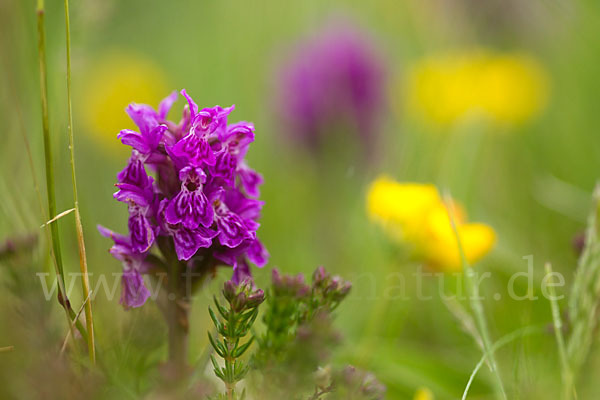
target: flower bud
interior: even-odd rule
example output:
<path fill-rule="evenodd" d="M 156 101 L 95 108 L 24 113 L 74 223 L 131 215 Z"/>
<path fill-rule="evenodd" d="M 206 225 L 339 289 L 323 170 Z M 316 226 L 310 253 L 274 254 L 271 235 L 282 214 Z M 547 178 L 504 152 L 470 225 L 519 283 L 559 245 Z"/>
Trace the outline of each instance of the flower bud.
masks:
<path fill-rule="evenodd" d="M 249 293 L 250 292 L 254 289 L 255 285 L 253 280 L 251 277 L 247 277 L 239 284 L 238 291 L 243 292 Z"/>
<path fill-rule="evenodd" d="M 313 274 L 313 284 L 317 287 L 321 287 L 325 286 L 330 277 L 330 276 L 327 272 L 323 266 L 319 266 L 315 271 Z"/>
<path fill-rule="evenodd" d="M 325 289 L 325 293 L 330 296 L 334 299 L 339 301 L 343 299 L 350 291 L 352 286 L 351 282 L 343 280 L 340 276 L 334 276 L 329 284 Z"/>
<path fill-rule="evenodd" d="M 273 268 L 272 271 L 272 282 L 273 286 L 277 287 L 281 287 L 282 283 L 282 280 L 281 275 L 278 269 L 277 268 Z"/>
<path fill-rule="evenodd" d="M 258 289 L 249 294 L 246 305 L 247 308 L 254 308 L 258 306 L 264 301 L 265 297 L 264 292 L 262 289 Z"/>
<path fill-rule="evenodd" d="M 236 286 L 234 282 L 230 280 L 229 280 L 224 283 L 224 285 L 223 292 L 224 296 L 227 301 L 231 302 L 235 296 L 236 294 Z"/>
<path fill-rule="evenodd" d="M 238 312 L 242 311 L 245 308 L 248 297 L 246 292 L 239 292 L 236 297 L 235 297 L 231 303 L 231 306 L 234 311 Z"/>

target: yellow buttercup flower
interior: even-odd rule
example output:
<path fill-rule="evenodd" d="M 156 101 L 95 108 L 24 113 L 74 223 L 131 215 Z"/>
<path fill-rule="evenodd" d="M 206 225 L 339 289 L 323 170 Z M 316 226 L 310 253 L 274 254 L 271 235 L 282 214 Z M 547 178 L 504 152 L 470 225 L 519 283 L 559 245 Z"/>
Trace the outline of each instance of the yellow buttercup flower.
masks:
<path fill-rule="evenodd" d="M 414 399 L 415 400 L 434 400 L 434 398 L 433 394 L 429 389 L 425 388 L 419 388 L 415 394 Z"/>
<path fill-rule="evenodd" d="M 548 96 L 548 78 L 542 67 L 530 56 L 518 53 L 498 53 L 487 50 L 476 49 L 426 57 L 415 64 L 409 71 L 405 82 L 409 107 L 428 121 L 444 126 L 449 126 L 473 118 L 484 118 L 498 124 L 514 125 L 524 123 L 540 113 L 546 104 Z"/>
<path fill-rule="evenodd" d="M 430 184 L 408 183 L 397 182 L 388 177 L 378 177 L 371 185 L 367 195 L 367 211 L 372 220 L 382 226 L 392 239 L 408 246 L 414 257 L 439 270 L 446 271 L 460 270 L 462 264 L 457 240 L 452 226 L 448 208 L 442 200 L 436 187 Z M 491 250 L 496 240 L 495 232 L 489 225 L 467 222 L 465 213 L 460 205 L 455 203 L 452 208 L 456 225 L 467 261 L 471 264 L 479 260 Z"/>
<path fill-rule="evenodd" d="M 161 99 L 170 92 L 167 85 L 165 76 L 161 69 L 151 60 L 128 51 L 113 51 L 105 55 L 87 71 L 83 80 L 86 84 L 82 87 L 83 91 L 80 96 L 81 106 L 81 112 L 86 129 L 95 140 L 112 151 L 127 147 L 122 146 L 116 137 L 121 129 L 137 129 L 125 111 L 128 104 L 133 102 L 149 104 L 156 107 Z"/>
<path fill-rule="evenodd" d="M 399 240 L 413 240 L 418 237 L 422 236 L 422 222 L 431 208 L 441 201 L 437 188 L 430 184 L 408 183 L 399 183 L 386 176 L 381 176 L 372 183 L 367 196 L 367 207 L 370 218 L 376 221 L 386 229 L 390 235 L 394 236 Z"/>

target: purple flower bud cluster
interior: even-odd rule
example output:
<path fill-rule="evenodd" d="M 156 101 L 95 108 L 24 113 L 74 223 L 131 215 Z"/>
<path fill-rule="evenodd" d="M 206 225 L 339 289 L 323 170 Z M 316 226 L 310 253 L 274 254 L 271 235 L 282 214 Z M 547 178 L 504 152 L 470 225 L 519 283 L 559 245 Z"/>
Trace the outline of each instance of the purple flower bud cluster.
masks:
<path fill-rule="evenodd" d="M 272 285 L 275 296 L 287 296 L 297 298 L 302 298 L 306 296 L 310 293 L 311 289 L 309 285 L 305 283 L 305 279 L 303 274 L 298 274 L 294 276 L 286 274 L 282 275 L 277 268 L 273 268 L 272 273 Z"/>
<path fill-rule="evenodd" d="M 320 265 L 313 274 L 313 291 L 321 295 L 324 299 L 326 303 L 330 302 L 336 305 L 347 296 L 352 287 L 351 281 L 346 281 L 338 275 L 332 276 Z"/>
<path fill-rule="evenodd" d="M 239 313 L 245 310 L 256 308 L 265 300 L 265 292 L 261 289 L 257 289 L 254 284 L 252 278 L 248 277 L 238 283 L 231 280 L 225 282 L 223 290 L 223 294 L 225 298 L 230 304 L 233 311 Z"/>
<path fill-rule="evenodd" d="M 245 158 L 249 146 L 255 139 L 254 124 L 246 122 L 228 124 L 227 120 L 234 107 L 223 108 L 219 106 L 201 109 L 183 89 L 181 93 L 187 100 L 181 120 L 177 123 L 167 120 L 167 114 L 177 98 L 176 91 L 164 99 L 156 110 L 147 105 L 133 103 L 125 109 L 140 131 L 123 129 L 118 136 L 122 143 L 132 147 L 132 154 L 127 165 L 117 176 L 117 191 L 113 197 L 127 205 L 129 212 L 127 236 L 120 235 L 99 226 L 100 232 L 115 241 L 111 251 L 114 257 L 122 261 L 124 266 L 123 287 L 121 302 L 125 307 L 140 307 L 150 295 L 140 276 L 149 269 L 144 260 L 161 237 L 170 238 L 177 259 L 192 266 L 194 257 L 212 259 L 221 264 L 232 266 L 234 270 L 233 280 L 238 283 L 250 274 L 249 261 L 260 267 L 266 265 L 268 253 L 257 237 L 258 221 L 263 203 L 258 198 L 262 176 L 247 166 Z"/>

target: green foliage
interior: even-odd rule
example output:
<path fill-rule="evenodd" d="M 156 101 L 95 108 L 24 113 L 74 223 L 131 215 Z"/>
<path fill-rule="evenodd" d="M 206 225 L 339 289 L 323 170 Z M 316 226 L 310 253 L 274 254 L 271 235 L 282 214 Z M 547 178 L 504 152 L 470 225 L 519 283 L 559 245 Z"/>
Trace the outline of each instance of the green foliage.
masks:
<path fill-rule="evenodd" d="M 300 332 L 300 337 L 307 339 L 311 337 L 310 332 L 319 331 L 322 335 L 329 330 L 322 326 L 316 330 L 314 325 L 329 319 L 331 314 L 350 291 L 351 284 L 336 276 L 332 277 L 322 266 L 314 272 L 312 285 L 307 285 L 302 274 L 296 276 L 282 275 L 275 268 L 272 273 L 272 284 L 267 297 L 267 308 L 263 319 L 266 327 L 264 334 L 259 339 L 259 349 L 254 358 L 254 362 L 257 368 L 263 368 L 286 362 L 286 358 L 292 350 Z M 312 352 L 305 349 L 302 353 L 308 356 Z M 331 326 L 328 322 L 322 325 Z M 330 338 L 324 341 L 331 342 Z"/>
<path fill-rule="evenodd" d="M 335 348 L 340 342 L 340 335 L 334 328 L 332 323 L 333 319 L 332 313 L 349 293 L 351 284 L 337 276 L 332 276 L 320 267 L 314 272 L 311 285 L 306 284 L 303 275 L 281 275 L 276 268 L 272 273 L 272 284 L 268 292 L 266 308 L 264 315 L 265 331 L 258 339 L 259 348 L 251 361 L 255 371 L 252 377 L 260 383 L 254 385 L 262 398 L 279 398 L 292 395 L 299 399 L 315 390 L 315 395 L 321 392 L 315 382 L 315 372 L 319 367 L 328 363 Z"/>
<path fill-rule="evenodd" d="M 226 393 L 217 397 L 230 400 L 244 398 L 244 394 L 240 398 L 235 390 L 236 384 L 244 378 L 249 370 L 249 366 L 240 359 L 251 345 L 254 340 L 253 336 L 242 345 L 242 340 L 249 332 L 258 315 L 258 307 L 264 300 L 264 294 L 262 290 L 255 289 L 252 279 L 248 279 L 237 285 L 231 281 L 227 281 L 222 292 L 228 304 L 227 308 L 221 305 L 215 296 L 214 303 L 219 315 L 217 316 L 210 306 L 209 313 L 217 332 L 216 338 L 208 331 L 208 336 L 210 343 L 217 355 L 224 360 L 224 366 L 220 366 L 213 354 L 210 358 L 217 377 L 225 383 Z"/>

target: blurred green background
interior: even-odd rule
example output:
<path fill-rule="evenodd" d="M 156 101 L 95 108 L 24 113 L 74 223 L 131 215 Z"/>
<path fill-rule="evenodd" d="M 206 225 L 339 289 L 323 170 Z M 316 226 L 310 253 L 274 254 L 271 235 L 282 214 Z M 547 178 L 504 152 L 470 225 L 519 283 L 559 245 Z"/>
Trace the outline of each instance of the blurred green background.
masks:
<path fill-rule="evenodd" d="M 524 256 L 533 255 L 537 296 L 544 262 L 548 261 L 571 282 L 577 259 L 571 241 L 584 227 L 591 192 L 600 171 L 599 114 L 600 4 L 592 1 L 556 0 L 491 0 L 253 1 L 80 0 L 71 4 L 75 136 L 80 202 L 90 269 L 93 274 L 120 272 L 120 264 L 107 253 L 110 243 L 95 230 L 98 223 L 123 232 L 126 228 L 126 208 L 112 199 L 116 173 L 124 167 L 128 154 L 115 137 L 125 114 L 104 110 L 102 99 L 114 76 L 143 98 L 108 97 L 121 110 L 131 101 L 155 103 L 171 91 L 186 88 L 200 106 L 237 105 L 230 119 L 254 121 L 257 135 L 248 155 L 249 164 L 265 176 L 261 197 L 265 202 L 259 234 L 271 254 L 269 266 L 254 272 L 260 287 L 268 282 L 271 267 L 310 274 L 319 264 L 355 282 L 352 295 L 340 309 L 337 324 L 345 338 L 335 362 L 348 362 L 372 370 L 387 386 L 389 399 L 410 399 L 418 387 L 429 387 L 438 399 L 458 399 L 481 353 L 437 295 L 438 280 L 425 281 L 423 289 L 434 297 L 427 302 L 415 299 L 413 286 L 405 289 L 412 300 L 385 299 L 399 271 L 409 284 L 417 264 L 404 262 L 387 238 L 367 218 L 364 198 L 369 182 L 382 172 L 402 181 L 432 182 L 446 188 L 463 203 L 471 219 L 492 225 L 498 234 L 497 246 L 476 268 L 493 273 L 481 291 L 502 293 L 511 274 L 528 269 Z M 324 151 L 317 156 L 286 141 L 289 129 L 278 115 L 275 98 L 277 69 L 298 41 L 323 27 L 330 16 L 343 16 L 371 35 L 387 67 L 386 106 L 376 156 L 371 162 Z M 433 53 L 482 47 L 497 52 L 522 52 L 537 60 L 550 82 L 547 103 L 540 114 L 517 126 L 502 127 L 480 122 L 452 128 L 432 126 L 406 107 L 403 77 L 418 60 Z M 1 0 L 0 11 L 2 144 L 0 148 L 0 239 L 41 232 L 42 219 L 23 137 L 30 142 L 36 181 L 44 189 L 42 146 L 34 0 Z M 151 384 L 155 366 L 166 354 L 165 330 L 154 303 L 130 312 L 99 294 L 94 304 L 98 351 L 114 369 L 108 391 L 116 398 L 139 397 Z M 31 322 L 25 305 L 42 287 L 31 271 L 51 271 L 44 247 L 33 255 L 35 261 L 23 284 L 32 288 L 27 294 L 13 285 L 10 271 L 0 273 L 6 288 L 0 291 L 0 347 L 15 344 L 14 352 L 0 354 L 0 380 L 28 392 L 28 379 L 43 383 L 44 346 L 30 345 L 47 337 L 63 338 L 66 332 L 58 304 L 45 305 L 46 326 Z M 498 353 L 502 374 L 515 398 L 555 398 L 560 383 L 554 337 L 550 332 L 517 340 Z M 50 122 L 54 142 L 59 211 L 71 208 L 72 200 L 67 143 L 63 2 L 47 1 L 47 16 Z M 550 304 L 543 298 L 533 301 L 495 300 L 489 295 L 484 304 L 494 339 L 520 328 L 550 323 Z M 224 270 L 194 303 L 191 358 L 198 358 L 206 344 L 206 301 L 231 271 Z M 77 271 L 77 252 L 71 214 L 60 221 L 67 270 Z M 483 369 L 474 384 L 471 398 L 490 399 L 491 375 Z M 600 389 L 589 383 L 579 398 L 592 399 L 600 395 Z M 0 386 L 0 397 L 8 399 L 13 389 Z M 171 116 L 174 120 L 184 104 L 179 99 Z M 350 136 L 338 146 L 357 147 Z M 525 291 L 525 280 L 519 280 L 518 293 Z M 76 285 L 73 304 L 81 302 Z"/>

